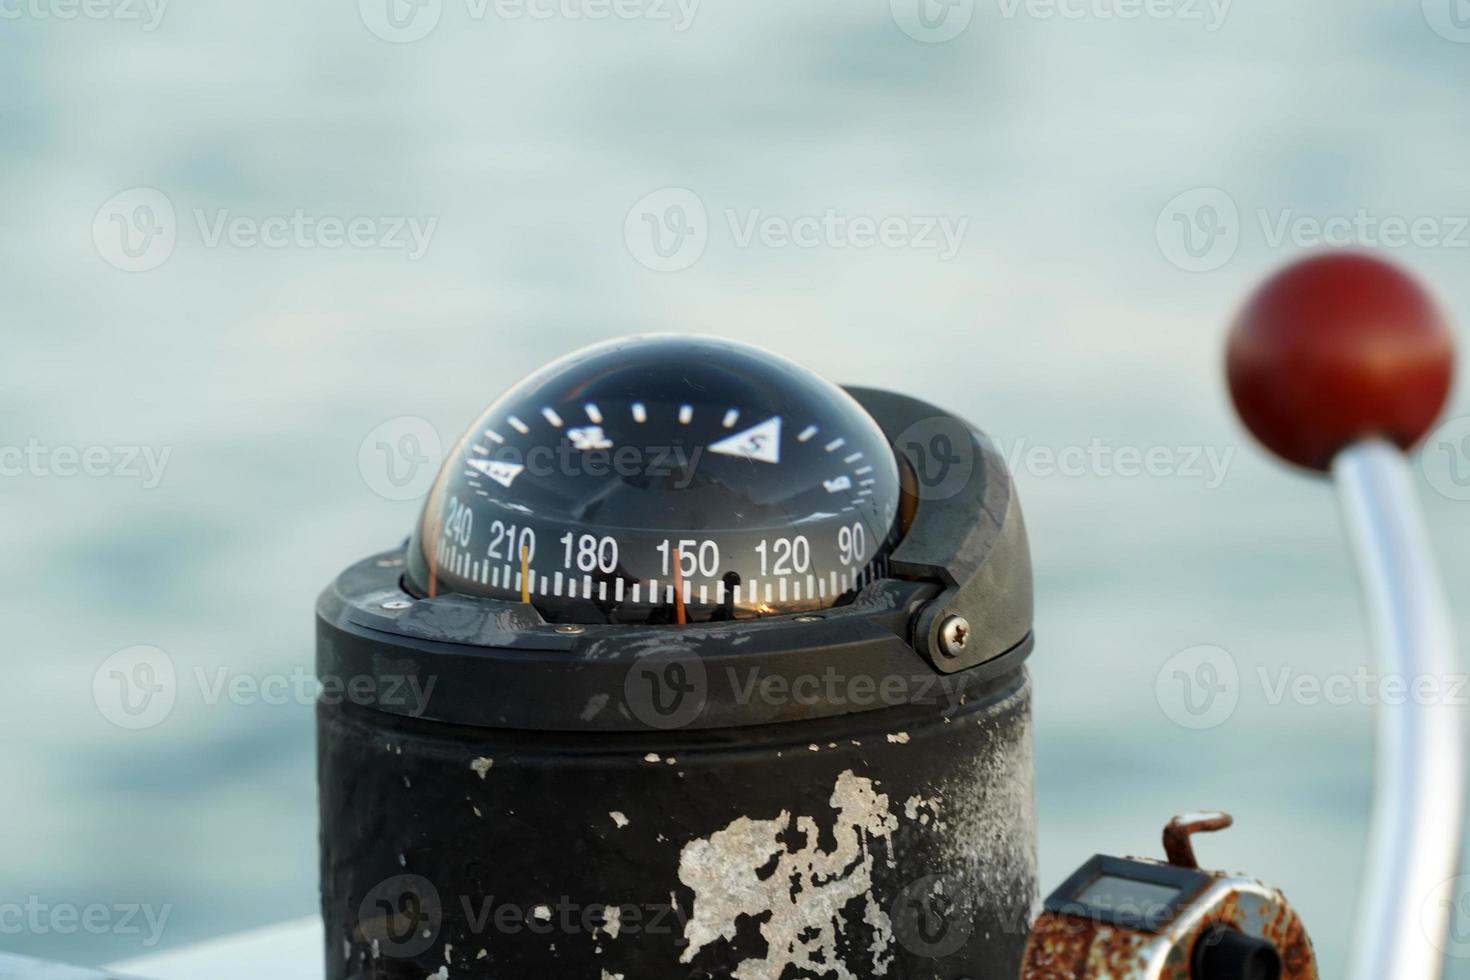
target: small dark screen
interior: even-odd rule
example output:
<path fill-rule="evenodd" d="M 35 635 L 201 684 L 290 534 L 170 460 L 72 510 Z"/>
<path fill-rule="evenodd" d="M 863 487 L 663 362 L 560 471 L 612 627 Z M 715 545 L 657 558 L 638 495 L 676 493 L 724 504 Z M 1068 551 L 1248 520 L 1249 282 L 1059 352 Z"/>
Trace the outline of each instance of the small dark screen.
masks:
<path fill-rule="evenodd" d="M 1100 911 L 1136 916 L 1147 919 L 1166 911 L 1180 897 L 1180 890 L 1175 887 L 1110 875 L 1101 875 L 1076 896 L 1077 901 Z"/>

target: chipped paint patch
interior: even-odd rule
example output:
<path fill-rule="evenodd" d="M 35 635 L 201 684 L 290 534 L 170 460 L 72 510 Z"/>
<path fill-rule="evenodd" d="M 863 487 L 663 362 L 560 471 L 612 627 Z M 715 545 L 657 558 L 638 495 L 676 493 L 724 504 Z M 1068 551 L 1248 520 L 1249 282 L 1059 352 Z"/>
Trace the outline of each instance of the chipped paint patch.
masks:
<path fill-rule="evenodd" d="M 941 818 L 942 810 L 942 798 L 936 797 L 928 798 L 915 795 L 904 802 L 904 815 L 910 821 L 915 822 L 924 827 L 931 827 L 937 831 L 943 831 L 946 826 Z"/>
<path fill-rule="evenodd" d="M 474 760 L 470 763 L 470 768 L 478 774 L 481 780 L 485 779 L 488 772 L 493 766 L 494 762 L 493 758 L 485 757 L 481 757 Z"/>
<path fill-rule="evenodd" d="M 609 905 L 605 907 L 603 914 L 604 921 L 600 930 L 611 939 L 617 939 L 621 933 L 622 925 L 622 910 L 620 906 Z"/>
<path fill-rule="evenodd" d="M 908 744 L 910 741 L 910 736 L 908 732 L 889 733 L 886 737 L 888 742 L 894 744 Z"/>
<path fill-rule="evenodd" d="M 768 946 L 764 958 L 744 960 L 730 975 L 735 980 L 780 980 L 790 968 L 844 980 L 858 980 L 860 975 L 885 975 L 891 963 L 893 938 L 890 918 L 872 897 L 873 871 L 880 846 L 891 864 L 891 836 L 898 826 L 886 795 L 878 792 L 873 781 L 845 770 L 838 778 L 829 802 L 833 810 L 832 848 L 824 851 L 817 819 L 798 815 L 791 835 L 792 815 L 784 811 L 773 821 L 743 817 L 707 838 L 692 841 L 681 850 L 679 879 L 695 893 L 693 913 L 683 932 L 689 945 L 680 960 L 688 964 L 704 948 L 722 939 L 734 940 L 741 916 L 761 920 L 760 931 Z M 847 950 L 844 940 L 846 906 L 855 899 L 863 902 L 862 918 L 874 936 L 867 950 Z M 869 960 L 854 972 L 847 959 L 865 957 Z"/>
<path fill-rule="evenodd" d="M 618 829 L 624 829 L 631 823 L 624 813 L 617 811 L 610 811 L 609 815 L 612 820 Z"/>

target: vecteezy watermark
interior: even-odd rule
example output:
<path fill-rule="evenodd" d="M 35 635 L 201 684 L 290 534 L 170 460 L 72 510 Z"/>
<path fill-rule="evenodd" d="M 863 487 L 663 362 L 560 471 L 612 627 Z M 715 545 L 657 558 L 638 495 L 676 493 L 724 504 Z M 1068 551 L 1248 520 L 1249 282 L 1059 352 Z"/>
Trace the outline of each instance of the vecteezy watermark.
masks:
<path fill-rule="evenodd" d="M 621 444 L 615 447 L 598 425 L 569 429 L 566 439 L 554 445 L 538 445 L 525 449 L 514 446 L 501 446 L 492 453 L 482 447 L 472 447 L 465 463 L 469 468 L 507 488 L 523 475 L 539 478 L 559 475 L 573 478 L 585 475 L 598 478 L 615 475 L 623 479 L 648 478 L 661 480 L 669 489 L 684 490 L 692 484 L 705 447 Z"/>
<path fill-rule="evenodd" d="M 171 0 L 0 0 L 0 20 L 71 21 L 77 20 L 114 21 L 139 25 L 144 32 L 155 32 L 161 24 Z"/>
<path fill-rule="evenodd" d="M 1214 728 L 1225 723 L 1234 713 L 1240 700 L 1240 676 L 1236 661 L 1224 648 L 1211 645 L 1200 645 L 1183 650 L 1170 657 L 1157 672 L 1155 691 L 1157 703 L 1169 719 L 1184 728 L 1199 730 Z"/>
<path fill-rule="evenodd" d="M 1006 22 L 1021 19 L 1049 22 L 1157 20 L 1199 24 L 1211 34 L 1224 26 L 1234 0 L 992 0 L 999 14 Z M 976 0 L 890 0 L 890 11 L 895 22 L 906 35 L 925 43 L 942 43 L 955 39 L 965 32 L 976 15 Z"/>
<path fill-rule="evenodd" d="M 1470 959 L 1470 875 L 1462 874 L 1443 882 L 1428 895 L 1420 905 L 1420 925 L 1425 937 L 1433 946 L 1447 957 L 1458 960 Z"/>
<path fill-rule="evenodd" d="M 428 492 L 443 460 L 443 447 L 439 433 L 432 423 L 419 417 L 403 416 L 389 420 L 374 428 L 360 443 L 358 457 L 359 472 L 367 486 L 375 493 L 388 500 L 402 501 L 418 499 Z"/>
<path fill-rule="evenodd" d="M 408 215 L 347 215 L 319 214 L 300 207 L 283 213 L 239 214 L 227 208 L 212 209 L 194 208 L 190 212 L 198 246 L 212 250 L 374 250 L 404 253 L 409 261 L 419 261 L 427 254 L 440 219 Z M 181 223 L 172 200 L 157 188 L 139 187 L 119 192 L 97 210 L 91 227 L 94 246 L 105 261 L 124 272 L 142 272 L 158 268 L 174 254 L 181 232 L 191 230 L 190 223 Z"/>
<path fill-rule="evenodd" d="M 1127 21 L 1148 20 L 1199 23 L 1207 32 L 1214 33 L 1223 27 L 1233 4 L 1233 0 L 994 0 L 1006 21 L 1024 17 L 1044 21 Z"/>
<path fill-rule="evenodd" d="M 943 705 L 954 711 L 965 703 L 971 678 L 966 675 L 936 675 L 931 672 L 880 674 L 844 671 L 833 665 L 818 673 L 791 675 L 769 673 L 758 668 L 740 669 L 726 667 L 728 687 L 734 692 L 734 702 L 743 705 L 758 704 L 769 707 L 840 705 L 864 709 L 905 705 Z"/>
<path fill-rule="evenodd" d="M 976 914 L 975 889 L 956 874 L 926 876 L 911 883 L 902 889 L 889 910 L 893 934 L 903 948 L 916 955 L 934 959 L 944 958 L 958 952 L 973 935 Z"/>
<path fill-rule="evenodd" d="M 1444 39 L 1457 43 L 1470 43 L 1470 3 L 1465 0 L 1422 0 L 1422 10 L 1426 21 L 1434 32 Z"/>
<path fill-rule="evenodd" d="M 704 199 L 688 188 L 669 187 L 652 192 L 635 203 L 624 218 L 624 242 L 635 261 L 656 272 L 675 272 L 690 268 L 704 255 L 712 233 L 723 230 L 736 249 L 799 250 L 908 250 L 934 253 L 941 262 L 953 259 L 962 246 L 971 221 L 967 216 L 875 214 L 846 213 L 835 208 L 804 214 L 771 214 L 760 208 L 726 208 L 722 210 L 723 224 L 712 224 Z"/>
<path fill-rule="evenodd" d="M 1362 207 L 1349 214 L 1308 215 L 1289 208 L 1259 207 L 1252 212 L 1263 243 L 1269 250 L 1354 247 L 1373 250 L 1428 249 L 1470 249 L 1470 215 L 1384 215 Z M 1162 254 L 1171 263 L 1188 272 L 1210 272 L 1222 268 L 1233 259 L 1249 226 L 1233 196 L 1218 187 L 1201 187 L 1181 193 L 1166 204 L 1156 219 L 1155 237 Z"/>
<path fill-rule="evenodd" d="M 233 671 L 224 666 L 209 670 L 197 665 L 193 670 L 193 679 L 203 703 L 210 706 L 226 703 L 238 706 L 263 705 L 272 706 L 325 704 L 333 706 L 348 703 L 359 706 L 385 708 L 416 717 L 426 710 L 437 683 L 436 676 L 421 677 L 416 674 L 367 674 L 344 677 L 333 675 L 320 677 L 300 666 L 285 673 L 252 674 Z"/>
<path fill-rule="evenodd" d="M 631 714 L 650 728 L 667 731 L 687 727 L 700 718 L 709 702 L 710 688 L 708 672 L 703 657 L 689 654 L 684 647 L 670 646 L 656 648 L 636 660 L 624 678 L 624 700 Z"/>
<path fill-rule="evenodd" d="M 964 33 L 973 19 L 975 11 L 975 0 L 890 0 L 890 10 L 894 21 L 903 32 L 918 41 L 932 44 L 943 43 L 954 39 Z"/>
<path fill-rule="evenodd" d="M 1408 705 L 1462 707 L 1470 703 L 1470 674 L 1407 675 L 1375 673 L 1363 665 L 1347 671 L 1317 673 L 1286 666 L 1257 666 L 1251 695 L 1268 708 L 1288 704 L 1314 708 L 1371 707 Z M 1247 692 L 1236 660 L 1229 652 L 1218 646 L 1195 646 L 1176 654 L 1163 665 L 1156 676 L 1156 700 L 1167 717 L 1181 726 L 1192 729 L 1218 728 L 1232 717 Z"/>
<path fill-rule="evenodd" d="M 228 704 L 236 706 L 338 705 L 348 703 L 360 706 L 386 708 L 415 718 L 428 709 L 438 677 L 388 673 L 321 677 L 299 665 L 286 672 L 245 673 L 222 665 L 212 668 L 197 665 L 182 679 L 170 655 L 154 646 L 135 646 L 113 653 L 93 672 L 92 687 L 94 703 L 105 719 L 123 729 L 138 730 L 156 727 L 171 715 L 182 692 L 188 691 L 206 707 Z"/>
<path fill-rule="evenodd" d="M 1030 444 L 1024 439 L 1017 439 L 1008 444 L 997 438 L 996 443 L 1012 473 L 1039 478 L 1075 478 L 1088 477 L 1134 479 L 1142 477 L 1199 481 L 1206 489 L 1217 489 L 1224 483 L 1236 453 L 1235 447 L 1177 445 L 1131 446 L 1113 446 L 1094 436 L 1086 445 L 1047 446 Z"/>
<path fill-rule="evenodd" d="M 1470 675 L 1379 675 L 1362 666 L 1353 671 L 1318 675 L 1283 666 L 1274 670 L 1258 667 L 1257 674 L 1265 704 L 1278 706 L 1288 701 L 1297 705 L 1338 707 L 1355 706 L 1447 705 L 1461 708 L 1469 703 Z"/>
<path fill-rule="evenodd" d="M 703 659 L 677 647 L 657 648 L 643 655 L 630 668 L 624 678 L 624 701 L 629 713 L 652 729 L 667 730 L 694 725 L 710 702 L 712 685 L 719 682 L 722 702 L 770 709 L 773 717 L 793 707 L 848 706 L 859 710 L 910 705 L 942 705 L 954 711 L 965 703 L 973 679 L 965 675 L 936 675 L 930 672 L 880 674 L 845 670 L 831 664 L 822 671 L 792 674 L 772 672 L 758 667 L 742 668 L 728 666 L 712 675 Z"/>
<path fill-rule="evenodd" d="M 465 929 L 471 938 L 529 934 L 544 936 L 666 936 L 684 933 L 684 913 L 674 904 L 597 903 L 584 904 L 563 896 L 530 905 L 507 902 L 494 895 L 459 895 L 447 904 L 434 883 L 422 875 L 402 874 L 384 880 L 368 890 L 358 909 L 358 929 L 370 957 L 409 958 L 423 954 L 437 943 L 447 914 L 453 914 L 458 928 Z"/>
<path fill-rule="evenodd" d="M 915 478 L 917 494 L 922 500 L 948 500 L 969 485 L 976 461 L 976 441 L 968 427 L 953 417 L 936 416 L 922 419 L 908 426 L 893 443 L 903 453 Z"/>
<path fill-rule="evenodd" d="M 165 651 L 153 646 L 139 645 L 120 650 L 108 657 L 94 672 L 92 690 L 94 703 L 105 719 L 118 727 L 130 730 L 140 730 L 154 727 L 166 719 L 172 711 L 178 694 L 178 679 L 173 661 Z"/>
<path fill-rule="evenodd" d="M 1421 462 L 1427 481 L 1438 492 L 1451 500 L 1470 501 L 1470 416 L 1462 416 L 1445 423 L 1429 435 L 1424 444 L 1421 454 Z"/>
<path fill-rule="evenodd" d="M 68 479 L 75 478 L 137 480 L 145 490 L 155 489 L 162 482 L 172 451 L 172 447 L 116 445 L 48 445 L 33 437 L 23 446 L 0 446 L 0 479 L 34 478 L 39 479 Z"/>
<path fill-rule="evenodd" d="M 154 188 L 140 187 L 120 192 L 101 205 L 94 217 L 92 228 L 93 242 L 102 258 L 118 269 L 129 272 L 145 272 L 159 267 L 172 255 L 177 241 L 178 223 L 174 206 L 166 195 Z"/>
<path fill-rule="evenodd" d="M 462 0 L 462 14 L 470 22 L 479 22 L 493 19 L 502 22 L 600 22 L 613 21 L 667 24 L 678 34 L 690 30 L 702 0 Z M 376 36 L 386 41 L 402 44 L 422 40 L 434 32 L 445 16 L 446 0 L 358 0 L 359 14 L 364 25 Z M 452 10 L 461 5 L 452 3 Z"/>
<path fill-rule="evenodd" d="M 32 894 L 22 902 L 0 902 L 0 936 L 73 936 L 80 933 L 95 936 L 137 936 L 143 948 L 152 948 L 160 942 L 173 908 L 171 904 L 157 906 L 141 903 L 92 903 L 81 905 L 70 903 L 49 903 Z"/>

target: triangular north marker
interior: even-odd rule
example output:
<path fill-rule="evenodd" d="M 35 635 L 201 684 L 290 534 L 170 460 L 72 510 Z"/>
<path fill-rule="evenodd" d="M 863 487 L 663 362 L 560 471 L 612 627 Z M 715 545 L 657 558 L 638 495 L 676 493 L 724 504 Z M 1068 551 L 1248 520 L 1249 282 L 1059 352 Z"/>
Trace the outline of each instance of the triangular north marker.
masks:
<path fill-rule="evenodd" d="M 715 453 L 775 464 L 780 462 L 781 417 L 775 416 L 757 425 L 709 445 L 708 450 Z"/>

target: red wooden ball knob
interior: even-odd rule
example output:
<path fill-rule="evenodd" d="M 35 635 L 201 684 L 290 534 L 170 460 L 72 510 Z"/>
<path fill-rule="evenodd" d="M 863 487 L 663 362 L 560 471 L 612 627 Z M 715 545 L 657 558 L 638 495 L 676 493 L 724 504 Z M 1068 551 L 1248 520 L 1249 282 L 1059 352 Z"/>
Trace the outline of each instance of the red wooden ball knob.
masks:
<path fill-rule="evenodd" d="M 1444 406 L 1451 386 L 1454 364 L 1453 337 L 1429 296 L 1414 280 L 1390 264 L 1366 255 L 1338 253 L 1307 260 L 1289 267 L 1267 282 L 1249 301 L 1232 328 L 1227 351 L 1228 380 L 1234 402 L 1244 423 L 1262 443 L 1287 461 L 1326 472 L 1337 452 L 1368 437 L 1382 437 L 1407 450 L 1427 434 Z"/>

